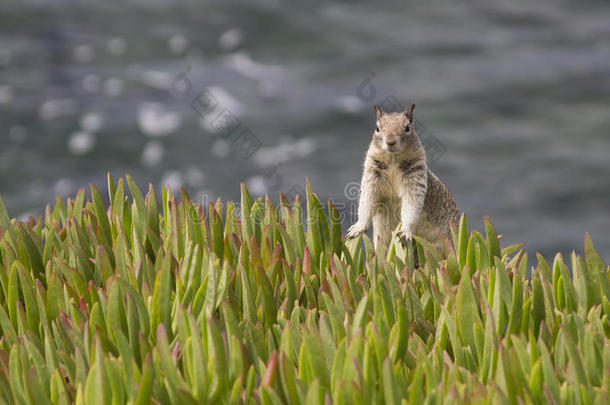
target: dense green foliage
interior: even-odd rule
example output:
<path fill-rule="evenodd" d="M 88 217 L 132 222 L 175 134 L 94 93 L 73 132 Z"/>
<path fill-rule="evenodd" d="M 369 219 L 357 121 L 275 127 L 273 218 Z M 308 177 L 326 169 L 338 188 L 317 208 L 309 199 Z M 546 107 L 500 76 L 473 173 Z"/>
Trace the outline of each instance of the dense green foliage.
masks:
<path fill-rule="evenodd" d="M 41 405 L 51 403 L 107 404 L 282 403 L 301 404 L 440 403 L 545 403 L 610 404 L 610 274 L 587 235 L 585 242 L 586 259 L 573 254 L 568 267 L 559 254 L 550 265 L 540 256 L 535 267 L 528 268 L 528 258 L 519 245 L 501 248 L 492 224 L 486 220 L 485 235 L 467 229 L 465 216 L 453 233 L 453 245 L 442 255 L 423 240 L 416 241 L 420 267 L 413 269 L 413 253 L 394 242 L 389 252 L 375 256 L 369 239 L 343 241 L 338 213 L 331 203 L 325 208 L 307 186 L 305 210 L 297 199 L 291 204 L 283 197 L 278 208 L 269 201 L 253 200 L 244 186 L 240 204 L 218 202 L 202 208 L 182 193 L 180 203 L 164 189 L 159 208 L 153 187 L 144 197 L 129 177 L 116 183 L 109 175 L 109 208 L 96 188 L 91 186 L 91 201 L 85 201 L 84 189 L 66 203 L 61 199 L 40 218 L 22 222 L 10 220 L 0 200 L 0 402 Z"/>

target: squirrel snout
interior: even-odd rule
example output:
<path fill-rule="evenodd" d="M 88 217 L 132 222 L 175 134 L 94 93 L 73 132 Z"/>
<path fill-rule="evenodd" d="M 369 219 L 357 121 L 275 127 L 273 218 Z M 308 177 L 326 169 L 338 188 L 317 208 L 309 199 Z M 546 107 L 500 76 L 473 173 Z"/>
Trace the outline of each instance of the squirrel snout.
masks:
<path fill-rule="evenodd" d="M 388 140 L 387 142 L 386 140 L 386 144 L 389 146 L 394 146 L 396 144 L 396 140 L 391 140 L 393 141 Z"/>

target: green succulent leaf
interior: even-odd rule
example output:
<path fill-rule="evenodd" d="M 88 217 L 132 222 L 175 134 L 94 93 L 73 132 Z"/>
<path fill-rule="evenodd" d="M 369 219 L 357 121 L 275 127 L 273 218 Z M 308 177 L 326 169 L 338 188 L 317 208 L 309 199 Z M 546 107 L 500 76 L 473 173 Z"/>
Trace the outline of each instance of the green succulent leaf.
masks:
<path fill-rule="evenodd" d="M 586 235 L 583 258 L 574 252 L 567 262 L 558 254 L 551 265 L 541 254 L 531 272 L 521 243 L 501 248 L 498 235 L 487 217 L 484 234 L 469 230 L 465 215 L 451 231 L 452 240 L 443 251 L 416 235 L 415 246 L 402 246 L 394 237 L 390 248 L 376 252 L 367 235 L 344 241 L 339 213 L 331 200 L 324 207 L 307 181 L 304 204 L 298 194 L 292 203 L 282 194 L 278 209 L 269 197 L 254 199 L 242 184 L 240 204 L 218 200 L 203 208 L 181 190 L 179 203 L 167 188 L 161 188 L 159 201 L 152 184 L 144 197 L 131 176 L 115 179 L 108 174 L 108 206 L 94 185 L 88 198 L 83 188 L 65 202 L 61 198 L 40 217 L 23 222 L 11 218 L 0 198 L 0 403 L 31 404 L 186 404 L 209 403 L 249 404 L 488 403 L 607 403 L 610 379 L 610 270 Z"/>

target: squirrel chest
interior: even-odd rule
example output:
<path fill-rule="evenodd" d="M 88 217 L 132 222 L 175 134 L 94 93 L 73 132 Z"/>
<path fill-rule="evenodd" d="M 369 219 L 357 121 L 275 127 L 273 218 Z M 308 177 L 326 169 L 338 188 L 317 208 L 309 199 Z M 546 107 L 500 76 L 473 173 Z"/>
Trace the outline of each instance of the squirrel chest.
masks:
<path fill-rule="evenodd" d="M 366 168 L 370 175 L 373 197 L 379 202 L 384 202 L 390 200 L 400 200 L 400 195 L 409 189 L 410 186 L 416 183 L 427 184 L 426 174 L 427 168 L 423 159 L 417 157 L 397 159 L 383 159 L 370 157 L 367 161 Z"/>

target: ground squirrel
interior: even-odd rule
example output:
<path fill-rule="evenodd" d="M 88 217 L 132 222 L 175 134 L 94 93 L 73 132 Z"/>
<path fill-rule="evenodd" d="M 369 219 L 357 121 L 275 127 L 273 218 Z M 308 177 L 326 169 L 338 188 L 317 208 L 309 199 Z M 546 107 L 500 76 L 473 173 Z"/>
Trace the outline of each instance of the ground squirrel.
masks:
<path fill-rule="evenodd" d="M 361 183 L 357 222 L 348 229 L 347 238 L 353 238 L 367 230 L 372 219 L 375 250 L 380 245 L 387 246 L 397 225 L 401 224 L 398 236 L 403 243 L 410 242 L 414 234 L 434 244 L 437 248 L 442 249 L 444 239 L 450 235 L 450 222 L 458 223 L 459 213 L 452 195 L 440 180 L 427 167 L 425 151 L 416 132 L 413 117 L 414 103 L 405 112 L 385 113 L 379 106 L 375 105 L 377 120 L 373 138 L 366 155 Z"/>

